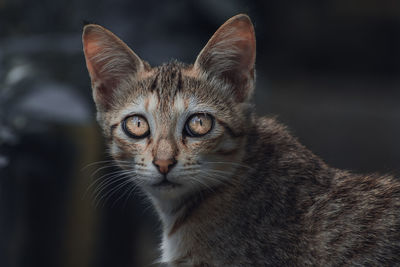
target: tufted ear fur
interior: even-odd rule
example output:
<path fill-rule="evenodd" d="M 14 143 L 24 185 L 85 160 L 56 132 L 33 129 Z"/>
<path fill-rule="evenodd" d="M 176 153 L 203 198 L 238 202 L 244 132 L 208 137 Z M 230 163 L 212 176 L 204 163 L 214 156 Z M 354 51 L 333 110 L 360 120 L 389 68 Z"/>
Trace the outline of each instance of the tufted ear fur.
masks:
<path fill-rule="evenodd" d="M 110 31 L 98 25 L 90 24 L 84 27 L 82 38 L 86 63 L 91 79 L 94 99 L 98 108 L 103 111 L 108 110 L 112 105 L 116 92 L 124 83 L 128 83 L 144 70 L 144 64 L 140 58 L 122 41 Z"/>
<path fill-rule="evenodd" d="M 227 21 L 217 30 L 197 57 L 194 68 L 205 74 L 211 80 L 216 79 L 228 84 L 234 95 L 237 102 L 244 102 L 248 100 L 252 94 L 254 84 L 255 72 L 254 68 L 256 52 L 256 45 L 254 29 L 251 20 L 247 15 L 240 14 L 233 17 Z"/>

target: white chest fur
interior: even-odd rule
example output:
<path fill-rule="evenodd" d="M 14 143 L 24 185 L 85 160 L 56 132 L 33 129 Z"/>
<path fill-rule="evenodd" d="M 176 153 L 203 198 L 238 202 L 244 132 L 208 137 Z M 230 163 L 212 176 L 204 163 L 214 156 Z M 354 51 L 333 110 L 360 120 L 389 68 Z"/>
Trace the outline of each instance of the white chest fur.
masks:
<path fill-rule="evenodd" d="M 181 259 L 186 256 L 189 249 L 189 248 L 187 240 L 182 232 L 183 231 L 179 231 L 170 236 L 169 237 L 167 233 L 164 233 L 161 246 L 162 254 L 161 262 L 172 262 Z"/>

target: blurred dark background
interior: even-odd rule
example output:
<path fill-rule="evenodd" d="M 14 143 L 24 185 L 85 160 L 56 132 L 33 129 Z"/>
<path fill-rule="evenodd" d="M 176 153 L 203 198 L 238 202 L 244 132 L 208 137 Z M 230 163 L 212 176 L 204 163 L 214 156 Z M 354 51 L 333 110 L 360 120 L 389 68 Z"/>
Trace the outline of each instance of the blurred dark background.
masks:
<path fill-rule="evenodd" d="M 149 266 L 157 255 L 158 223 L 148 204 L 137 194 L 130 194 L 126 187 L 104 188 L 107 198 L 97 202 L 88 188 L 95 181 L 117 170 L 112 168 L 98 169 L 106 164 L 99 161 L 108 160 L 102 137 L 96 124 L 89 80 L 81 48 L 82 21 L 87 20 L 101 24 L 116 33 L 141 57 L 154 65 L 176 58 L 188 63 L 193 62 L 197 54 L 217 28 L 228 18 L 239 13 L 248 13 L 254 22 L 257 36 L 257 87 L 255 100 L 258 114 L 276 114 L 303 143 L 332 166 L 360 172 L 400 173 L 400 0 L 261 1 L 214 1 L 210 0 L 176 1 L 79 0 L 57 1 L 0 0 L 0 266 L 9 267 L 70 267 Z"/>

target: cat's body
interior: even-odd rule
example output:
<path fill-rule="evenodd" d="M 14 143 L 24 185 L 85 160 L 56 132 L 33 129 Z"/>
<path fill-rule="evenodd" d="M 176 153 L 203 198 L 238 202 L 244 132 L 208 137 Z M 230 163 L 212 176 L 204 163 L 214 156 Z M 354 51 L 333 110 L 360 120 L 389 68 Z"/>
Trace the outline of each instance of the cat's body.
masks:
<path fill-rule="evenodd" d="M 168 262 L 172 259 L 176 259 L 179 266 L 393 266 L 400 263 L 400 184 L 391 177 L 365 176 L 352 174 L 329 167 L 289 135 L 283 127 L 270 118 L 259 118 L 249 136 L 244 163 L 251 168 L 244 168 L 236 173 L 235 185 L 212 192 L 195 204 L 195 210 L 189 208 L 173 220 L 178 221 L 178 230 L 173 227 L 165 227 L 163 241 L 163 259 Z"/>
<path fill-rule="evenodd" d="M 305 148 L 272 118 L 255 118 L 250 101 L 254 79 L 255 43 L 253 26 L 247 16 L 240 15 L 231 19 L 220 28 L 199 55 L 193 66 L 174 62 L 153 68 L 144 62 L 113 34 L 98 25 L 86 25 L 83 37 L 87 64 L 92 80 L 99 121 L 109 142 L 111 153 L 121 167 L 129 172 L 129 178 L 139 185 L 152 201 L 163 223 L 162 262 L 178 266 L 393 266 L 400 263 L 400 182 L 389 176 L 361 176 L 331 168 Z"/>
<path fill-rule="evenodd" d="M 247 156 L 243 162 L 251 168 L 244 168 L 236 173 L 235 186 L 209 193 L 192 206 L 172 219 L 178 226 L 165 227 L 163 243 L 163 259 L 168 262 L 172 259 L 177 259 L 178 266 L 206 266 L 208 262 L 212 266 L 339 266 L 343 265 L 378 266 L 386 262 L 387 266 L 400 262 L 400 184 L 391 177 L 365 176 L 356 175 L 330 168 L 291 137 L 281 125 L 268 118 L 261 118 L 256 121 L 258 126 L 251 130 L 246 148 Z"/>

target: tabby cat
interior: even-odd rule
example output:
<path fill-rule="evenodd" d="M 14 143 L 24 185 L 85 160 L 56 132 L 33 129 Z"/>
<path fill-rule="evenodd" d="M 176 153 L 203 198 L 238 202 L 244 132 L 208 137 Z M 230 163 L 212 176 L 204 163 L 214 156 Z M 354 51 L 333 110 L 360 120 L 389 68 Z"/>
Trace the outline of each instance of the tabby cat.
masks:
<path fill-rule="evenodd" d="M 161 263 L 171 266 L 387 266 L 400 265 L 400 182 L 391 176 L 359 175 L 329 167 L 288 133 L 287 129 L 272 118 L 255 116 L 251 99 L 254 90 L 256 49 L 254 29 L 249 17 L 241 14 L 230 19 L 219 28 L 200 53 L 192 66 L 174 61 L 154 68 L 140 58 L 123 42 L 107 29 L 95 24 L 85 25 L 83 33 L 84 51 L 98 113 L 97 117 L 107 139 L 111 154 L 121 168 L 131 171 L 131 180 L 143 190 L 152 202 L 162 222 L 163 227 Z"/>

